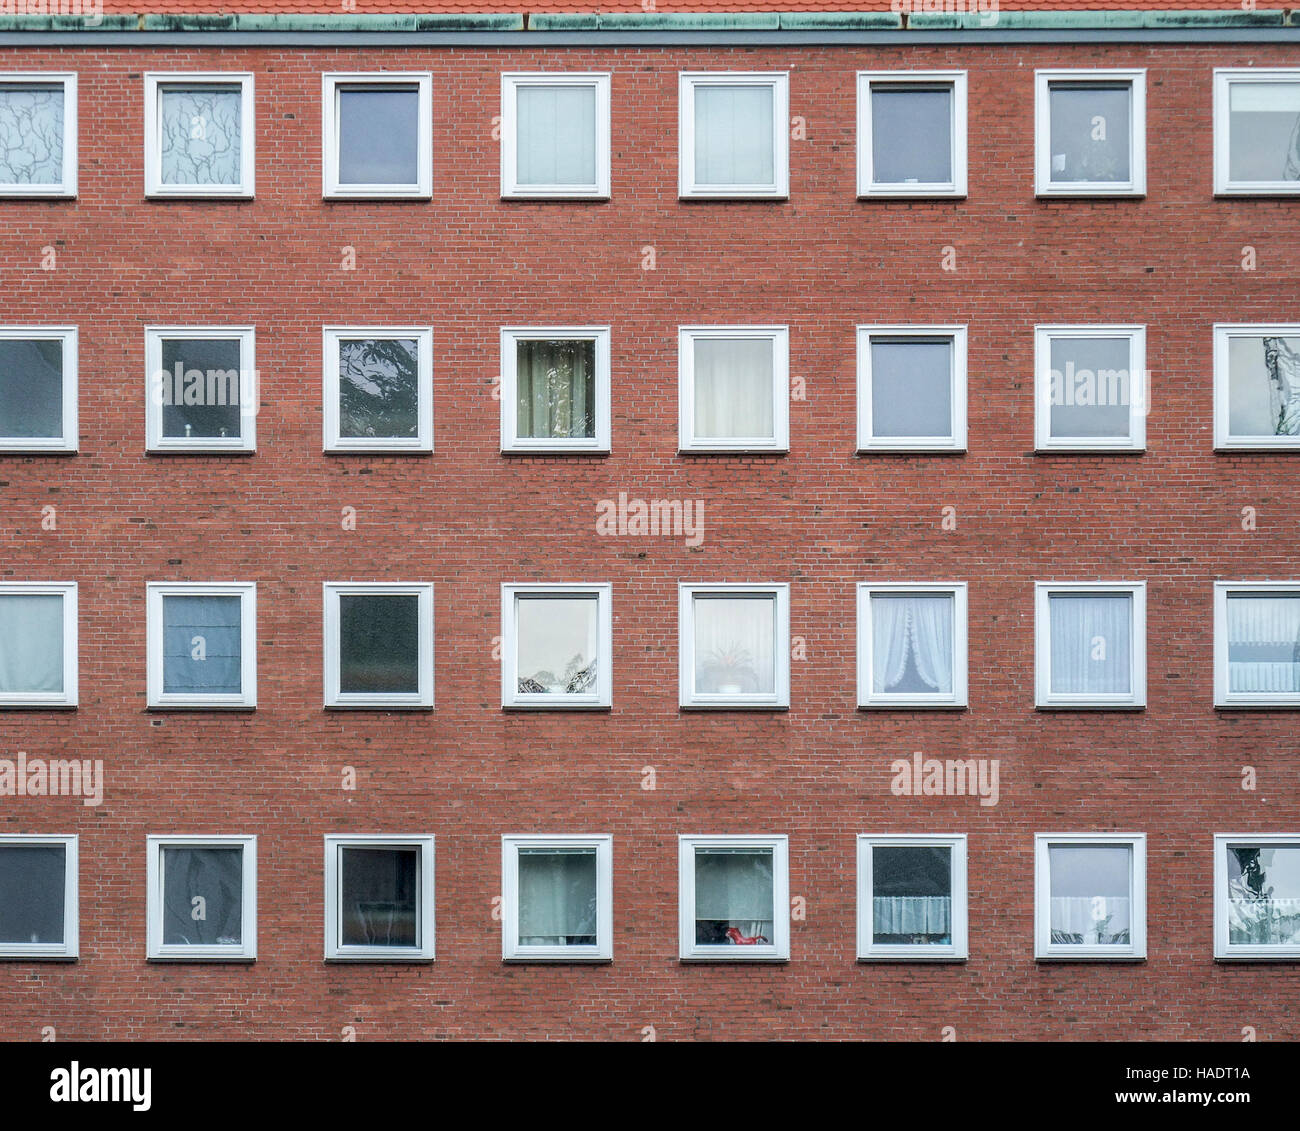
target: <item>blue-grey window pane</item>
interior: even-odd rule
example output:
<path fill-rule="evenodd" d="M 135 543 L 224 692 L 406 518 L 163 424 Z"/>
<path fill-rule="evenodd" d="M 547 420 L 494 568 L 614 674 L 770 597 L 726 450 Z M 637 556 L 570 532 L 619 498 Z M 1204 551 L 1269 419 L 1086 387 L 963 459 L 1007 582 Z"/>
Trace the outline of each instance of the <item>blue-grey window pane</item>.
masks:
<path fill-rule="evenodd" d="M 163 596 L 164 692 L 186 694 L 239 694 L 242 689 L 241 666 L 241 641 L 242 599 L 238 596 Z"/>
<path fill-rule="evenodd" d="M 1234 83 L 1229 86 L 1229 179 L 1235 182 L 1284 182 L 1300 180 L 1300 82 L 1278 83 Z"/>
<path fill-rule="evenodd" d="M 950 340 L 938 340 L 874 338 L 871 343 L 871 407 L 872 435 L 878 438 L 947 437 L 952 435 L 952 386 L 953 348 Z"/>
<path fill-rule="evenodd" d="M 340 594 L 339 599 L 340 631 L 340 691 L 347 693 L 398 693 L 419 691 L 419 597 L 415 594 Z"/>
<path fill-rule="evenodd" d="M 594 849 L 565 850 L 542 848 L 520 848 L 518 859 L 518 936 L 520 944 L 538 946 L 595 945 L 597 929 L 597 855 Z"/>
<path fill-rule="evenodd" d="M 1069 85 L 1053 83 L 1050 88 L 1050 178 L 1052 182 L 1126 182 L 1130 180 L 1131 86 L 1127 84 L 1110 86 L 1093 83 Z"/>
<path fill-rule="evenodd" d="M 596 180 L 596 90 L 589 86 L 546 85 L 520 86 L 517 91 L 517 179 L 521 185 L 594 185 Z"/>
<path fill-rule="evenodd" d="M 57 340 L 41 339 L 0 339 L 0 438 L 57 438 L 63 435 L 63 343 Z"/>
<path fill-rule="evenodd" d="M 1055 438 L 1129 437 L 1132 392 L 1134 377 L 1130 370 L 1131 344 L 1128 338 L 1087 338 L 1053 337 L 1050 343 L 1050 434 Z"/>
<path fill-rule="evenodd" d="M 63 943 L 65 931 L 66 853 L 62 845 L 0 845 L 0 943 Z"/>
<path fill-rule="evenodd" d="M 418 436 L 419 374 L 418 340 L 414 339 L 373 338 L 339 340 L 340 437 L 349 438 L 412 438 Z"/>
<path fill-rule="evenodd" d="M 417 87 L 383 87 L 343 86 L 338 89 L 339 181 L 341 185 L 417 185 L 419 180 L 419 96 Z"/>
<path fill-rule="evenodd" d="M 1234 335 L 1229 338 L 1228 357 L 1229 432 L 1233 437 L 1300 436 L 1300 337 L 1275 337 Z"/>
<path fill-rule="evenodd" d="M 161 181 L 167 185 L 205 186 L 210 185 L 237 185 L 241 179 L 241 92 L 238 87 L 225 86 L 165 86 L 161 88 L 160 138 L 161 150 Z"/>
<path fill-rule="evenodd" d="M 418 916 L 419 850 L 412 847 L 344 847 L 340 854 L 340 943 L 345 946 L 384 946 L 413 948 L 420 945 Z"/>
<path fill-rule="evenodd" d="M 0 185 L 48 185 L 61 183 L 63 175 L 64 133 L 64 92 L 62 84 L 37 85 L 0 83 Z"/>
<path fill-rule="evenodd" d="M 700 185 L 769 186 L 775 184 L 775 159 L 773 129 L 774 95 L 772 87 L 765 85 L 724 86 L 700 85 L 695 88 L 695 178 Z"/>
<path fill-rule="evenodd" d="M 873 182 L 877 184 L 935 183 L 944 184 L 952 181 L 952 88 L 927 89 L 910 84 L 889 86 L 873 84 L 871 90 Z"/>
<path fill-rule="evenodd" d="M 197 339 L 163 338 L 161 345 L 161 373 L 154 376 L 160 385 L 158 395 L 162 405 L 162 433 L 167 438 L 227 438 L 235 440 L 241 436 L 241 341 L 237 339 Z"/>
<path fill-rule="evenodd" d="M 55 594 L 0 594 L 0 692 L 49 694 L 62 692 L 64 688 L 64 669 L 63 596 Z"/>
<path fill-rule="evenodd" d="M 163 893 L 163 941 L 165 945 L 206 945 L 239 944 L 242 938 L 243 848 L 210 848 L 164 847 L 162 851 Z"/>

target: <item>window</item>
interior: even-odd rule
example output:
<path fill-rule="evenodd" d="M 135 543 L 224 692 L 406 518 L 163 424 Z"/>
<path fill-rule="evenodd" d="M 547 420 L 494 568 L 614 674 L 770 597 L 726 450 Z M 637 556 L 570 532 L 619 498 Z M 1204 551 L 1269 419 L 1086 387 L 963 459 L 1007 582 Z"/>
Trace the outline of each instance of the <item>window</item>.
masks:
<path fill-rule="evenodd" d="M 1145 70 L 1041 70 L 1036 72 L 1036 191 L 1038 195 L 1097 196 L 1141 196 L 1145 194 Z"/>
<path fill-rule="evenodd" d="M 1274 325 L 1218 325 L 1214 327 L 1215 448 L 1220 449 L 1300 449 L 1300 324 Z"/>
<path fill-rule="evenodd" d="M 1145 583 L 1036 583 L 1037 707 L 1139 709 L 1145 706 L 1146 677 L 1145 636 Z"/>
<path fill-rule="evenodd" d="M 857 332 L 858 370 L 858 450 L 925 451 L 964 451 L 966 447 L 966 327 L 882 326 L 859 326 Z"/>
<path fill-rule="evenodd" d="M 967 188 L 966 75 L 964 71 L 906 72 L 864 72 L 858 72 L 858 197 L 965 196 Z"/>
<path fill-rule="evenodd" d="M 1300 707 L 1300 582 L 1215 582 L 1215 704 L 1219 707 Z"/>
<path fill-rule="evenodd" d="M 253 708 L 256 704 L 256 602 L 254 583 L 150 583 L 147 587 L 147 630 L 148 703 L 149 707 L 226 708 Z"/>
<path fill-rule="evenodd" d="M 256 836 L 148 836 L 147 841 L 147 957 L 153 960 L 250 961 L 256 958 Z"/>
<path fill-rule="evenodd" d="M 789 708 L 789 585 L 784 583 L 756 585 L 737 584 L 679 585 L 680 678 L 680 705 L 685 708 Z"/>
<path fill-rule="evenodd" d="M 858 585 L 858 706 L 863 707 L 964 707 L 967 701 L 967 588 L 965 583 L 863 583 Z"/>
<path fill-rule="evenodd" d="M 788 73 L 681 73 L 679 93 L 679 195 L 683 198 L 786 198 L 788 194 Z"/>
<path fill-rule="evenodd" d="M 426 73 L 383 73 L 367 74 L 324 74 L 323 79 L 324 191 L 325 198 L 429 198 L 432 194 L 432 77 Z"/>
<path fill-rule="evenodd" d="M 606 74 L 502 74 L 501 173 L 501 195 L 506 198 L 608 199 L 610 195 L 610 76 Z"/>
<path fill-rule="evenodd" d="M 256 446 L 255 425 L 259 402 L 258 376 L 255 366 L 254 330 L 250 327 L 146 327 L 147 449 L 152 452 L 198 452 L 231 453 L 253 452 Z"/>
<path fill-rule="evenodd" d="M 325 706 L 335 708 L 429 708 L 434 705 L 433 622 L 433 584 L 324 583 L 325 676 Z"/>
<path fill-rule="evenodd" d="M 612 690 L 612 633 L 611 588 L 610 584 L 506 584 L 502 586 L 502 705 L 506 708 L 574 709 L 611 707 Z"/>
<path fill-rule="evenodd" d="M 435 955 L 434 838 L 430 836 L 378 835 L 374 836 L 326 835 L 324 864 L 326 922 L 325 961 L 432 961 Z"/>
<path fill-rule="evenodd" d="M 1215 953 L 1216 959 L 1300 959 L 1300 834 L 1219 834 L 1214 837 Z"/>
<path fill-rule="evenodd" d="M 26 74 L 0 74 L 0 196 L 21 197 L 75 197 L 77 193 L 77 77 L 74 73 Z"/>
<path fill-rule="evenodd" d="M 508 452 L 608 452 L 610 448 L 610 332 L 608 327 L 502 328 L 501 413 L 502 450 Z"/>
<path fill-rule="evenodd" d="M 78 700 L 78 668 L 77 583 L 0 583 L 0 708 L 19 707 L 76 707 Z"/>
<path fill-rule="evenodd" d="M 1145 448 L 1145 423 L 1147 408 L 1144 326 L 1036 326 L 1035 336 L 1036 406 L 1036 448 L 1040 451 L 1139 451 Z"/>
<path fill-rule="evenodd" d="M 1287 195 L 1300 193 L 1300 69 L 1251 69 L 1243 70 L 1215 70 L 1214 101 L 1214 183 L 1216 195 Z"/>
<path fill-rule="evenodd" d="M 510 835 L 502 837 L 503 903 L 502 958 L 506 961 L 608 961 L 612 959 L 612 837 L 599 835 L 562 836 Z"/>
<path fill-rule="evenodd" d="M 74 959 L 78 957 L 78 837 L 74 835 L 33 835 L 5 834 L 0 837 L 0 959 Z"/>
<path fill-rule="evenodd" d="M 1146 959 L 1145 901 L 1145 834 L 1088 834 L 1038 834 L 1035 839 L 1035 874 L 1036 896 L 1035 957 L 1040 959 Z"/>
<path fill-rule="evenodd" d="M 679 836 L 680 959 L 686 960 L 709 959 L 717 960 L 784 961 L 789 959 L 788 837 L 784 836 L 739 835 L 733 836 Z"/>
<path fill-rule="evenodd" d="M 145 74 L 145 164 L 147 196 L 222 197 L 251 198 L 254 194 L 254 154 L 255 132 L 253 101 L 253 74 L 207 73 L 203 74 Z"/>
<path fill-rule="evenodd" d="M 78 336 L 76 327 L 2 327 L 0 331 L 0 452 L 76 452 L 78 445 Z"/>
<path fill-rule="evenodd" d="M 325 327 L 324 334 L 324 446 L 326 452 L 429 452 L 433 450 L 432 329 L 426 328 Z"/>
<path fill-rule="evenodd" d="M 784 327 L 683 327 L 679 329 L 679 447 L 682 452 L 788 452 L 788 329 Z"/>
<path fill-rule="evenodd" d="M 968 954 L 967 937 L 966 836 L 859 835 L 858 840 L 858 959 L 924 960 L 965 959 Z"/>

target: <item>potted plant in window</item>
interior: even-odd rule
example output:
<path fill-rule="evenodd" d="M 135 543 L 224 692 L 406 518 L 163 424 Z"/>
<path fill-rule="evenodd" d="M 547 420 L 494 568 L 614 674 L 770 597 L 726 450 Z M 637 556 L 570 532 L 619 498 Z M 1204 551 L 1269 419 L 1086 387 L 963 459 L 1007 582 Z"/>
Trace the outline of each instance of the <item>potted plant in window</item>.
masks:
<path fill-rule="evenodd" d="M 702 667 L 702 690 L 714 692 L 725 695 L 736 695 L 757 689 L 758 681 L 750 653 L 735 642 L 709 652 L 704 659 Z"/>

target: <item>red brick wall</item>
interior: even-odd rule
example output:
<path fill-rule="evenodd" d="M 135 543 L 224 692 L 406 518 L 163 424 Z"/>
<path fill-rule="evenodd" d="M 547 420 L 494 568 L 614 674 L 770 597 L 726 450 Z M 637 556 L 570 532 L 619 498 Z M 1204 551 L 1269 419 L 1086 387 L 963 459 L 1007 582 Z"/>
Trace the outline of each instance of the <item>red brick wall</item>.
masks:
<path fill-rule="evenodd" d="M 76 457 L 0 457 L 0 578 L 80 583 L 81 705 L 77 711 L 0 713 L 0 750 L 105 759 L 107 795 L 98 810 L 71 799 L 0 798 L 0 832 L 81 833 L 81 960 L 70 965 L 0 962 L 0 1038 L 124 1038 L 307 1038 L 528 1037 L 623 1039 L 757 1037 L 990 1038 L 1184 1038 L 1297 1037 L 1296 967 L 1212 962 L 1212 834 L 1300 830 L 1294 712 L 1216 713 L 1212 706 L 1212 581 L 1297 577 L 1297 458 L 1211 452 L 1211 323 L 1298 320 L 1296 201 L 1211 199 L 1211 68 L 1295 63 L 1284 45 L 568 49 L 564 50 L 3 49 L 0 70 L 64 69 L 80 73 L 80 197 L 75 203 L 0 202 L 4 321 L 80 325 L 81 449 Z M 793 662 L 790 712 L 683 714 L 677 708 L 676 584 L 681 580 L 787 581 L 807 658 Z M 789 203 L 678 203 L 676 189 L 678 69 L 790 69 L 792 113 L 807 118 L 808 140 L 792 142 Z M 491 900 L 498 892 L 502 832 L 610 832 L 614 836 L 615 962 L 603 967 L 503 967 Z M 726 322 L 789 324 L 792 374 L 806 378 L 786 457 L 677 456 L 676 326 Z M 1154 402 L 1143 456 L 1034 456 L 1031 352 L 1035 322 L 1145 322 Z M 1095 829 L 1149 834 L 1149 960 L 1137 966 L 1039 965 L 1032 960 L 1033 833 Z M 676 955 L 678 833 L 788 833 L 791 893 L 808 901 L 787 966 L 682 966 Z M 1034 67 L 1147 66 L 1149 196 L 1144 201 L 1035 201 L 1032 186 Z M 501 203 L 493 128 L 502 69 L 613 71 L 613 200 L 603 204 Z M 609 458 L 501 458 L 494 384 L 501 324 L 611 324 L 614 448 Z M 1149 707 L 1131 715 L 1033 710 L 1033 581 L 1105 578 L 1148 581 Z M 881 203 L 854 200 L 855 69 L 969 69 L 970 191 L 966 202 Z M 436 583 L 437 710 L 425 715 L 321 711 L 321 581 L 389 579 Z M 854 325 L 867 322 L 969 324 L 969 455 L 954 457 L 855 456 Z M 499 707 L 499 583 L 524 580 L 613 582 L 615 706 L 609 714 L 503 714 Z M 855 835 L 865 831 L 970 834 L 970 961 L 962 966 L 855 964 Z M 144 455 L 144 325 L 254 323 L 264 406 L 252 458 Z M 434 833 L 437 838 L 437 963 L 427 967 L 323 964 L 322 835 L 346 832 Z M 970 582 L 970 709 L 964 713 L 855 711 L 854 583 L 872 579 Z M 256 71 L 258 198 L 250 204 L 143 201 L 142 71 L 188 69 Z M 258 582 L 259 708 L 250 715 L 145 712 L 145 582 L 190 579 Z M 434 73 L 434 197 L 431 203 L 321 203 L 321 71 L 428 68 Z M 373 458 L 321 454 L 321 326 L 335 322 L 435 327 L 435 453 Z M 196 832 L 258 834 L 259 959 L 251 967 L 145 963 L 145 835 Z M 1001 758 L 1001 802 L 892 796 L 889 762 L 912 753 Z M 597 537 L 596 503 L 618 494 L 705 500 L 706 540 Z M 1245 505 L 1259 508 L 1258 531 L 1240 529 Z M 1240 269 L 1245 244 L 1258 248 L 1258 271 Z M 942 506 L 957 507 L 958 529 L 940 530 Z M 39 527 L 45 504 L 57 507 L 57 532 Z M 1257 767 L 1258 790 L 1242 791 L 1242 766 Z M 340 271 L 343 246 L 356 247 L 357 271 Z M 57 247 L 57 270 L 40 269 L 43 246 Z M 344 765 L 357 767 L 357 790 L 340 789 Z M 943 247 L 957 249 L 957 272 L 941 271 Z M 356 531 L 340 529 L 342 507 L 357 508 Z M 641 270 L 642 246 L 656 248 L 657 270 Z"/>

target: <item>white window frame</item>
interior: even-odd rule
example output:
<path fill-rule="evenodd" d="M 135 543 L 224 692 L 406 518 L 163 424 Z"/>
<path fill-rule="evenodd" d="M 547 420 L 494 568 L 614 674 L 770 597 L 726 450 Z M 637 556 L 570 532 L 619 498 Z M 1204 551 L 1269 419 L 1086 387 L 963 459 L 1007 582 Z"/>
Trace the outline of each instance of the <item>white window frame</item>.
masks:
<path fill-rule="evenodd" d="M 612 705 L 612 585 L 608 583 L 505 583 L 501 585 L 502 689 L 502 708 L 509 710 L 609 710 Z M 523 693 L 518 691 L 518 632 L 516 616 L 517 599 L 522 598 L 564 598 L 579 599 L 595 597 L 597 602 L 597 680 L 594 692 L 557 694 Z"/>
<path fill-rule="evenodd" d="M 509 834 L 502 837 L 502 962 L 610 962 L 613 956 L 612 859 L 612 837 L 608 835 L 577 835 Z M 591 945 L 524 945 L 519 942 L 519 850 L 524 847 L 562 850 L 569 849 L 594 849 L 596 857 L 597 906 L 596 913 L 596 943 Z"/>
<path fill-rule="evenodd" d="M 611 194 L 610 125 L 610 73 L 508 72 L 501 75 L 501 195 L 503 199 L 579 199 L 608 200 Z M 517 179 L 518 132 L 517 98 L 519 86 L 589 86 L 595 93 L 595 158 L 596 180 L 590 184 L 523 185 Z"/>
<path fill-rule="evenodd" d="M 1146 957 L 1146 835 L 1141 833 L 1035 833 L 1035 960 L 1040 961 L 1143 961 Z M 1049 848 L 1062 845 L 1122 846 L 1131 848 L 1130 901 L 1130 942 L 1127 946 L 1117 945 L 1060 944 L 1051 942 Z"/>
<path fill-rule="evenodd" d="M 62 943 L 34 943 L 8 942 L 0 943 L 0 960 L 76 960 L 79 956 L 79 890 L 78 835 L 36 834 L 0 834 L 0 849 L 11 847 L 63 847 L 65 854 L 64 929 Z"/>
<path fill-rule="evenodd" d="M 859 834 L 857 838 L 857 957 L 859 961 L 876 960 L 926 961 L 966 961 L 968 955 L 967 835 Z M 950 849 L 951 879 L 951 944 L 874 944 L 873 863 L 872 851 L 876 847 L 937 847 Z"/>
<path fill-rule="evenodd" d="M 145 191 L 147 197 L 222 198 L 249 199 L 254 197 L 255 175 L 255 138 L 254 77 L 251 72 L 185 72 L 173 73 L 149 72 L 144 75 L 145 93 Z M 240 182 L 234 185 L 212 184 L 166 184 L 162 179 L 161 106 L 164 86 L 236 86 L 240 93 Z"/>
<path fill-rule="evenodd" d="M 323 411 L 324 451 L 328 453 L 351 454 L 376 453 L 431 453 L 434 449 L 433 420 L 433 330 L 429 327 L 411 327 L 339 326 L 323 327 Z M 417 435 L 413 437 L 341 437 L 340 432 L 340 390 L 339 347 L 341 340 L 364 339 L 404 339 L 416 339 L 418 344 L 417 387 Z"/>
<path fill-rule="evenodd" d="M 1215 68 L 1213 94 L 1213 145 L 1214 195 L 1219 196 L 1286 196 L 1300 194 L 1300 181 L 1233 182 L 1230 178 L 1230 86 L 1237 83 L 1300 83 L 1300 68 Z"/>
<path fill-rule="evenodd" d="M 561 327 L 533 327 L 513 326 L 501 328 L 501 376 L 500 395 L 502 452 L 551 453 L 609 453 L 611 445 L 611 342 L 609 326 Z M 595 373 L 595 436 L 588 438 L 520 437 L 518 433 L 517 394 L 517 343 L 538 340 L 592 341 L 594 345 Z"/>
<path fill-rule="evenodd" d="M 434 588 L 432 583 L 398 582 L 323 582 L 324 664 L 324 706 L 330 709 L 430 709 L 434 707 Z M 414 595 L 419 599 L 417 607 L 419 686 L 416 692 L 341 692 L 341 634 L 340 597 L 344 595 L 376 596 L 395 595 Z"/>
<path fill-rule="evenodd" d="M 761 199 L 784 200 L 789 198 L 789 72 L 724 72 L 679 72 L 679 199 Z M 773 90 L 773 128 L 774 180 L 773 184 L 698 185 L 695 178 L 695 89 L 702 85 L 725 86 L 770 86 Z"/>
<path fill-rule="evenodd" d="M 737 834 L 733 835 L 679 835 L 679 957 L 681 961 L 787 962 L 790 957 L 790 909 L 788 835 Z M 771 848 L 773 864 L 773 941 L 767 944 L 756 943 L 747 946 L 700 944 L 695 942 L 695 849 L 700 848 Z"/>
<path fill-rule="evenodd" d="M 732 454 L 774 452 L 781 453 L 789 451 L 789 330 L 787 326 L 680 326 L 678 332 L 679 387 L 679 453 Z M 773 437 L 696 438 L 695 430 L 695 341 L 707 339 L 742 339 L 771 341 L 773 357 Z"/>
<path fill-rule="evenodd" d="M 78 706 L 78 584 L 74 582 L 2 582 L 0 586 L 0 596 L 58 596 L 62 598 L 63 631 L 63 691 L 59 693 L 23 692 L 0 692 L 0 710 L 15 708 L 74 708 Z"/>
<path fill-rule="evenodd" d="M 1300 944 L 1233 944 L 1229 942 L 1228 919 L 1228 902 L 1227 849 L 1238 847 L 1300 846 L 1300 834 L 1259 834 L 1214 834 L 1214 956 L 1217 961 L 1300 961 Z"/>
<path fill-rule="evenodd" d="M 857 326 L 857 449 L 859 453 L 874 451 L 913 452 L 965 452 L 967 448 L 967 327 L 963 325 L 932 326 L 871 324 Z M 871 345 L 874 338 L 886 339 L 907 338 L 921 340 L 946 337 L 952 341 L 952 366 L 950 395 L 951 413 L 949 436 L 901 437 L 878 437 L 873 435 Z"/>
<path fill-rule="evenodd" d="M 857 77 L 857 198 L 955 197 L 962 198 L 967 195 L 968 142 L 967 137 L 967 72 L 963 70 L 933 71 L 858 71 Z M 883 86 L 950 86 L 952 93 L 950 131 L 952 180 L 947 182 L 878 182 L 874 180 L 871 89 L 876 84 Z"/>
<path fill-rule="evenodd" d="M 432 962 L 435 958 L 435 838 L 430 835 L 407 836 L 396 834 L 361 835 L 357 834 L 326 834 L 324 838 L 324 874 L 325 896 L 324 955 L 325 962 Z M 419 945 L 414 947 L 343 944 L 341 940 L 341 855 L 344 848 L 415 849 L 418 853 L 419 867 L 417 905 Z"/>
<path fill-rule="evenodd" d="M 968 625 L 967 582 L 862 582 L 857 584 L 857 644 L 858 708 L 863 709 L 960 709 L 967 707 L 968 689 Z M 953 689 L 950 694 L 873 692 L 874 677 L 873 630 L 871 615 L 871 598 L 875 595 L 895 595 L 918 593 L 937 596 L 951 596 L 953 601 Z"/>
<path fill-rule="evenodd" d="M 146 958 L 151 961 L 250 962 L 256 960 L 257 866 L 256 854 L 257 840 L 256 835 L 148 835 L 147 841 L 146 883 L 147 901 Z M 198 848 L 225 849 L 234 847 L 242 848 L 242 877 L 241 942 L 237 944 L 189 945 L 163 943 L 163 850 L 167 848 Z"/>
<path fill-rule="evenodd" d="M 432 72 L 396 72 L 330 72 L 322 74 L 322 159 L 323 195 L 324 199 L 430 199 L 432 195 Z M 417 127 L 418 131 L 417 167 L 418 181 L 414 184 L 340 184 L 338 136 L 340 121 L 338 113 L 339 86 L 366 85 L 416 86 L 418 91 Z"/>
<path fill-rule="evenodd" d="M 1145 325 L 1086 325 L 1044 324 L 1035 326 L 1035 447 L 1038 452 L 1141 452 L 1146 448 L 1146 418 L 1149 411 L 1149 393 L 1147 385 Z M 1129 341 L 1129 435 L 1125 437 L 1054 437 L 1051 433 L 1051 343 L 1056 338 L 1104 339 L 1125 338 Z"/>
<path fill-rule="evenodd" d="M 60 342 L 62 350 L 62 429 L 59 437 L 0 437 L 0 453 L 60 453 L 77 452 L 79 444 L 78 398 L 78 330 L 76 326 L 29 326 L 7 325 L 0 328 L 0 340 L 10 341 L 43 340 Z"/>
<path fill-rule="evenodd" d="M 257 689 L 256 644 L 256 583 L 153 582 L 146 585 L 147 625 L 147 707 L 159 709 L 224 709 L 247 710 L 256 708 Z M 199 694 L 164 692 L 164 637 L 163 600 L 170 596 L 238 596 L 241 600 L 241 690 L 240 694 L 214 693 Z"/>
<path fill-rule="evenodd" d="M 149 326 L 145 327 L 146 450 L 151 453 L 183 452 L 188 453 L 243 454 L 256 452 L 256 421 L 260 403 L 260 383 L 256 366 L 255 328 L 251 326 Z M 238 340 L 240 344 L 239 384 L 240 388 L 240 435 L 236 437 L 167 437 L 163 435 L 163 388 L 157 381 L 162 373 L 162 345 L 164 340 L 205 340 L 209 339 Z"/>
<path fill-rule="evenodd" d="M 1038 197 L 1143 197 L 1146 193 L 1145 69 L 1046 69 L 1035 71 L 1035 189 Z M 1050 86 L 1058 82 L 1107 86 L 1125 82 L 1130 83 L 1130 179 L 1126 182 L 1053 182 L 1051 178 Z"/>
<path fill-rule="evenodd" d="M 0 72 L 0 84 L 9 85 L 28 84 L 42 86 L 61 84 L 63 88 L 63 165 L 61 181 L 56 184 L 37 185 L 25 184 L 0 184 L 0 198 L 75 198 L 78 194 L 78 104 L 77 89 L 78 77 L 75 72 Z"/>
<path fill-rule="evenodd" d="M 1234 692 L 1229 690 L 1228 600 L 1232 596 L 1293 596 L 1300 599 L 1300 580 L 1290 581 L 1215 581 L 1214 586 L 1214 706 L 1218 709 L 1300 709 L 1300 693 Z"/>
<path fill-rule="evenodd" d="M 1146 705 L 1146 582 L 1035 582 L 1035 669 L 1036 707 L 1041 710 L 1059 709 L 1074 710 L 1142 710 Z M 1075 593 L 1129 595 L 1131 599 L 1130 671 L 1132 678 L 1132 688 L 1129 694 L 1107 693 L 1079 694 L 1052 693 L 1051 685 L 1050 597 Z"/>
<path fill-rule="evenodd" d="M 1230 342 L 1233 337 L 1257 338 L 1268 337 L 1300 337 L 1300 323 L 1216 323 L 1213 328 L 1214 448 L 1218 450 L 1294 451 L 1300 448 L 1300 436 L 1234 436 L 1230 430 Z"/>
<path fill-rule="evenodd" d="M 786 710 L 790 704 L 790 587 L 788 583 L 711 583 L 697 584 L 679 583 L 679 706 L 684 709 L 737 709 Z M 699 692 L 695 689 L 694 600 L 696 596 L 753 597 L 774 598 L 774 657 L 775 669 L 773 693 L 742 693 L 737 696 Z"/>

